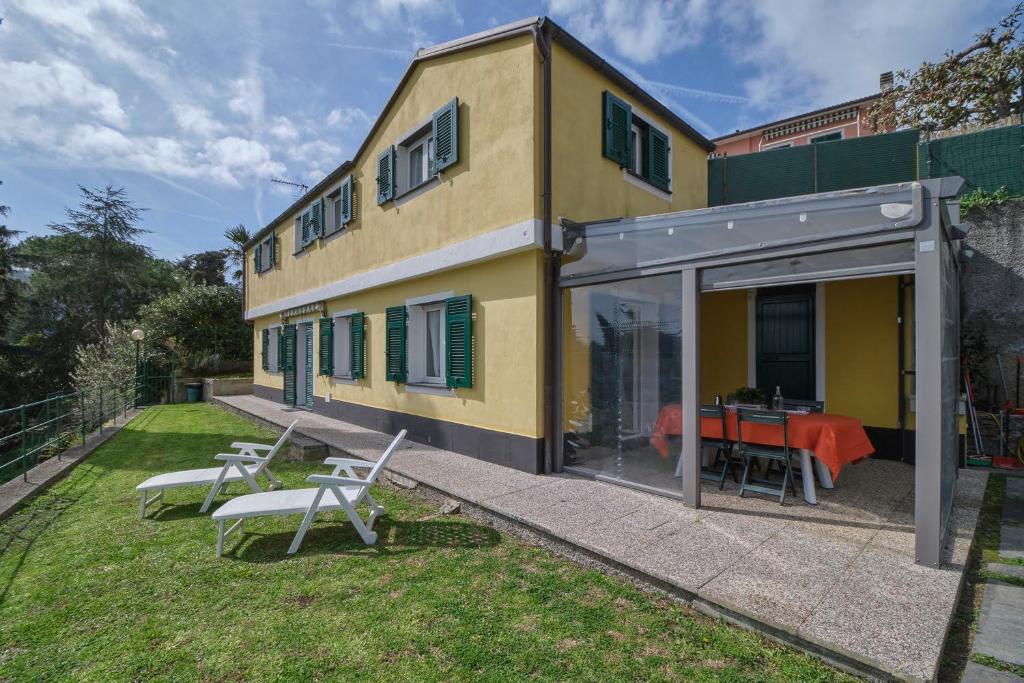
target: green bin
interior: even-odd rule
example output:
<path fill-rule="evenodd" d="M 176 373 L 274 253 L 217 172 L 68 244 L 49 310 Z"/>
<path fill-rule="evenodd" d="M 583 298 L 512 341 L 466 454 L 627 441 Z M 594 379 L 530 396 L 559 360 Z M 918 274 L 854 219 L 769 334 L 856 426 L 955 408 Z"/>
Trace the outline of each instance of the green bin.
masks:
<path fill-rule="evenodd" d="M 200 383 L 190 383 L 186 385 L 186 401 L 190 403 L 200 401 L 202 397 L 202 393 L 203 385 Z"/>

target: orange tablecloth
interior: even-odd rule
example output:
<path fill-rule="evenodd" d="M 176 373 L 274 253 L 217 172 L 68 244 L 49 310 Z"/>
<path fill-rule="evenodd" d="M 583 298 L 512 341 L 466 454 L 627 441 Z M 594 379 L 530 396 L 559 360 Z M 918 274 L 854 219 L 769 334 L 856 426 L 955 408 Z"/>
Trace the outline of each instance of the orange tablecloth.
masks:
<path fill-rule="evenodd" d="M 810 413 L 806 414 L 790 414 L 788 427 L 789 447 L 811 450 L 815 457 L 828 467 L 833 479 L 837 479 L 843 466 L 857 462 L 873 454 L 874 449 L 860 421 L 854 418 L 833 414 Z M 667 437 L 682 435 L 682 412 L 680 404 L 665 405 L 660 411 L 652 434 L 651 443 L 663 458 L 670 456 Z M 744 427 L 744 437 L 747 442 L 779 446 L 783 444 L 782 426 L 747 423 Z M 720 419 L 703 417 L 701 430 L 703 438 L 722 438 L 722 428 Z M 726 409 L 726 437 L 734 442 L 737 438 L 737 418 L 735 410 Z"/>

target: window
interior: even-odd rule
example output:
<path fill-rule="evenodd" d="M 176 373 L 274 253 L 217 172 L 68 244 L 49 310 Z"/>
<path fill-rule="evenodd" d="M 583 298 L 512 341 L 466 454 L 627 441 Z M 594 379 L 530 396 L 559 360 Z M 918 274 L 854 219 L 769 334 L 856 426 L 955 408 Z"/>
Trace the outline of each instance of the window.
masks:
<path fill-rule="evenodd" d="M 351 333 L 352 325 L 350 316 L 339 316 L 334 319 L 333 341 L 334 345 L 333 355 L 334 359 L 333 373 L 335 377 L 351 378 L 352 374 L 351 343 Z"/>
<path fill-rule="evenodd" d="M 352 177 L 348 175 L 327 197 L 325 211 L 323 237 L 342 231 L 353 220 L 353 184 Z"/>
<path fill-rule="evenodd" d="M 458 99 L 454 98 L 439 109 L 415 131 L 398 144 L 390 146 L 379 154 L 377 164 L 377 204 L 382 205 L 429 182 L 441 171 L 458 162 Z"/>
<path fill-rule="evenodd" d="M 436 301 L 408 307 L 408 327 L 409 337 L 407 350 L 408 358 L 407 363 L 410 383 L 445 385 L 444 299 Z"/>
<path fill-rule="evenodd" d="M 433 176 L 432 170 L 433 164 L 433 136 L 429 134 L 416 140 L 409 145 L 406 157 L 408 169 L 408 183 L 405 191 L 415 188 Z"/>
<path fill-rule="evenodd" d="M 262 370 L 269 372 L 276 372 L 280 371 L 280 326 L 272 326 L 262 330 Z"/>
<path fill-rule="evenodd" d="M 762 147 L 762 151 L 767 151 L 777 149 L 791 148 L 794 145 L 790 142 L 786 142 Z"/>
<path fill-rule="evenodd" d="M 606 91 L 603 95 L 603 119 L 602 155 L 620 165 L 626 172 L 643 180 L 664 192 L 670 192 L 671 181 L 670 139 L 668 135 L 649 122 L 634 113 L 630 104 Z"/>
<path fill-rule="evenodd" d="M 810 138 L 810 143 L 818 143 L 830 141 L 841 140 L 843 139 L 843 134 L 841 129 L 833 132 L 827 133 Z"/>
<path fill-rule="evenodd" d="M 469 388 L 473 387 L 472 298 L 469 294 L 445 298 L 441 295 L 427 297 L 409 305 L 388 307 L 386 314 L 385 351 L 386 377 L 387 381 L 406 382 L 452 388 Z"/>
<path fill-rule="evenodd" d="M 274 268 L 276 261 L 276 236 L 273 233 L 257 245 L 254 251 L 254 268 L 256 273 L 262 273 Z"/>

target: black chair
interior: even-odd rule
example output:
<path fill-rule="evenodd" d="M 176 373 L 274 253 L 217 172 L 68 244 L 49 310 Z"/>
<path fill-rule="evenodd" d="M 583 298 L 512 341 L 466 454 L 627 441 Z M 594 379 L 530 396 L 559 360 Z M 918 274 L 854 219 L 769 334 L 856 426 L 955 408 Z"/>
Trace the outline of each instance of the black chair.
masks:
<path fill-rule="evenodd" d="M 783 410 L 793 410 L 806 409 L 813 413 L 824 413 L 824 401 L 796 399 L 789 399 L 783 398 Z"/>
<path fill-rule="evenodd" d="M 738 436 L 736 449 L 744 464 L 743 475 L 740 485 L 740 495 L 742 498 L 747 490 L 777 496 L 780 504 L 784 503 L 787 487 L 791 490 L 795 497 L 796 493 L 788 443 L 788 416 L 786 412 L 748 409 L 737 409 L 737 426 Z M 751 443 L 745 443 L 743 439 L 743 423 L 750 423 L 782 426 L 784 446 L 775 446 Z M 772 463 L 778 463 L 782 471 L 783 477 L 781 484 L 768 479 L 753 479 L 750 474 L 754 458 L 763 458 L 769 461 L 769 466 L 766 470 L 766 475 Z"/>
<path fill-rule="evenodd" d="M 701 468 L 701 479 L 710 481 L 717 482 L 720 490 L 724 488 L 726 476 L 731 470 L 734 481 L 737 481 L 735 469 L 737 464 L 732 456 L 733 444 L 727 437 L 724 405 L 701 405 L 701 417 L 715 418 L 721 421 L 722 438 L 701 438 L 701 448 L 715 448 L 715 454 L 709 466 Z M 721 471 L 715 469 L 721 459 Z"/>

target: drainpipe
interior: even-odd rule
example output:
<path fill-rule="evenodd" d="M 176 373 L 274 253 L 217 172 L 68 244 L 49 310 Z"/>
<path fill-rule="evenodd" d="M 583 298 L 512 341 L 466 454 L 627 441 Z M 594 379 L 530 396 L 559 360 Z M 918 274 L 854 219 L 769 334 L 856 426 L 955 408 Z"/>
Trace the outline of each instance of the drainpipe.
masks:
<path fill-rule="evenodd" d="M 544 448 L 543 471 L 548 474 L 553 471 L 556 450 L 557 426 L 555 422 L 555 355 L 557 351 L 555 346 L 557 318 L 556 310 L 558 258 L 552 248 L 552 164 L 551 35 L 546 22 L 541 20 L 533 32 L 542 61 L 543 81 L 542 86 L 543 168 L 542 211 L 543 248 L 543 286 L 542 299 L 544 332 L 543 337 L 543 418 Z"/>

